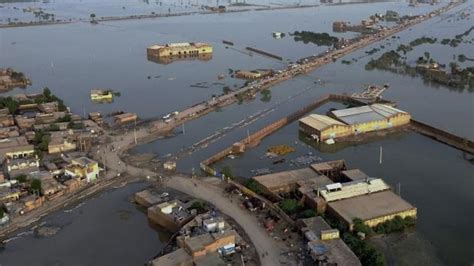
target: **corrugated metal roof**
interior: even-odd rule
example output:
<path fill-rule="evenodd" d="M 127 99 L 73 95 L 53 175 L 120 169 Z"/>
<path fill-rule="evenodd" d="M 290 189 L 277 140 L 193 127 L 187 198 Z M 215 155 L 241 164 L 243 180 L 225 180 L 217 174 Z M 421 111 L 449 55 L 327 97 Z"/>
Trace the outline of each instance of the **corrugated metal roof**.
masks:
<path fill-rule="evenodd" d="M 351 125 L 365 123 L 373 121 L 383 120 L 386 118 L 385 117 L 375 112 L 370 112 L 366 113 L 362 113 L 348 116 L 337 117 L 345 123 Z"/>
<path fill-rule="evenodd" d="M 330 126 L 335 125 L 344 125 L 343 123 L 325 115 L 312 114 L 310 115 L 305 117 L 299 120 L 301 122 L 315 129 L 320 130 L 320 131 L 325 129 Z"/>
<path fill-rule="evenodd" d="M 406 112 L 387 105 L 379 104 L 370 105 L 339 110 L 332 111 L 331 113 L 340 120 L 347 124 L 354 124 L 365 123 L 373 121 L 381 120 L 389 118 L 400 113 L 406 114 Z"/>

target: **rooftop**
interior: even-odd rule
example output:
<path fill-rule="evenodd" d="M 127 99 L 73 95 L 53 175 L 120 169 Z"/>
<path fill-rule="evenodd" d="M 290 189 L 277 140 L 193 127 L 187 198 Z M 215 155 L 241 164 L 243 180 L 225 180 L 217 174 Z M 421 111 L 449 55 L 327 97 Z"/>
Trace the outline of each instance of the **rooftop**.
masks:
<path fill-rule="evenodd" d="M 343 171 L 340 173 L 352 181 L 361 180 L 365 180 L 369 178 L 369 176 L 365 173 L 359 169 L 353 169 L 349 170 Z"/>
<path fill-rule="evenodd" d="M 327 205 L 336 212 L 346 221 L 350 223 L 356 218 L 360 218 L 364 221 L 383 216 L 416 208 L 409 203 L 389 190 L 384 191 L 355 197 L 332 202 Z"/>
<path fill-rule="evenodd" d="M 26 137 L 22 136 L 18 136 L 20 137 L 16 137 L 4 139 L 0 140 L 0 149 L 15 147 L 24 145 L 28 145 L 28 141 L 27 141 Z"/>
<path fill-rule="evenodd" d="M 166 266 L 183 265 L 191 264 L 192 262 L 192 257 L 182 248 L 180 248 L 172 252 L 157 258 L 151 261 L 151 265 L 154 266 Z"/>
<path fill-rule="evenodd" d="M 333 115 L 343 122 L 350 125 L 375 121 L 387 119 L 394 116 L 398 114 L 408 114 L 401 110 L 395 108 L 388 105 L 378 104 L 374 104 L 372 105 L 368 105 L 357 107 L 339 110 L 331 111 L 332 116 Z"/>
<path fill-rule="evenodd" d="M 381 179 L 370 178 L 366 180 L 359 180 L 343 183 L 336 183 L 328 185 L 320 191 L 321 196 L 328 202 L 330 202 L 358 196 L 366 194 L 373 193 L 390 189 L 390 187 Z"/>
<path fill-rule="evenodd" d="M 310 166 L 313 170 L 317 172 L 328 171 L 335 169 L 344 168 L 345 166 L 345 161 L 343 160 L 337 160 L 333 161 L 330 161 L 313 164 Z"/>
<path fill-rule="evenodd" d="M 257 181 L 264 186 L 271 190 L 280 186 L 283 186 L 295 183 L 299 181 L 314 178 L 321 176 L 310 168 L 304 168 L 302 169 L 294 170 L 275 173 L 266 175 L 258 176 L 254 176 L 253 179 Z"/>
<path fill-rule="evenodd" d="M 199 251 L 205 248 L 205 246 L 209 245 L 222 238 L 230 236 L 234 236 L 234 238 L 233 242 L 235 243 L 235 242 L 238 237 L 238 233 L 234 230 L 226 230 L 228 231 L 212 233 L 208 233 L 196 236 L 185 239 L 185 242 L 187 246 L 188 246 L 192 253 Z"/>
<path fill-rule="evenodd" d="M 340 239 L 334 239 L 322 241 L 319 237 L 320 237 L 322 231 L 332 229 L 320 216 L 314 217 L 300 220 L 297 222 L 303 225 L 303 230 L 310 230 L 305 233 L 305 237 L 310 237 L 311 239 L 308 245 L 311 248 L 317 250 L 327 250 L 324 254 L 328 259 L 329 262 L 337 263 L 335 264 L 340 265 L 361 265 L 358 258 L 344 242 Z"/>
<path fill-rule="evenodd" d="M 80 167 L 85 167 L 89 165 L 89 164 L 93 164 L 97 163 L 97 162 L 87 157 L 80 157 L 72 160 L 73 164 L 76 164 L 82 166 Z"/>
<path fill-rule="evenodd" d="M 320 131 L 325 129 L 331 126 L 336 125 L 345 126 L 345 124 L 341 122 L 329 117 L 324 115 L 312 114 L 310 115 L 305 117 L 299 120 L 300 123 L 303 123 L 315 129 Z"/>

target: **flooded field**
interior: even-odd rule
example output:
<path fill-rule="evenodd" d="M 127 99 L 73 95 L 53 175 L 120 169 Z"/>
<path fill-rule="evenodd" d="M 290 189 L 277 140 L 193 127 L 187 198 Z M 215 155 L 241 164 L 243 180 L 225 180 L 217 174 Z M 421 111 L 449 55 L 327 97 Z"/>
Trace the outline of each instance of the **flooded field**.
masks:
<path fill-rule="evenodd" d="M 20 234 L 7 243 L 4 249 L 0 251 L 0 262 L 5 265 L 141 265 L 155 256 L 165 244 L 170 236 L 166 233 L 158 232 L 149 226 L 146 215 L 137 208 L 131 201 L 134 193 L 146 187 L 146 183 L 134 183 L 122 188 L 107 191 L 100 195 L 76 206 L 53 214 L 42 220 L 41 226 L 60 229 L 57 233 L 51 236 L 39 236 L 31 230 Z"/>
<path fill-rule="evenodd" d="M 234 88 L 243 85 L 244 81 L 229 77 L 229 69 L 282 68 L 300 58 L 325 51 L 328 47 L 296 42 L 290 35 L 278 40 L 271 37 L 274 31 L 289 33 L 298 30 L 326 32 L 339 37 L 353 37 L 353 33 L 332 33 L 332 21 L 343 20 L 357 23 L 371 15 L 393 9 L 404 15 L 415 15 L 433 10 L 437 6 L 423 5 L 413 8 L 405 2 L 384 2 L 358 5 L 326 5 L 314 8 L 229 14 L 198 15 L 167 18 L 107 22 L 92 25 L 88 22 L 63 25 L 0 29 L 0 62 L 26 74 L 34 82 L 30 88 L 13 90 L 7 94 L 36 92 L 47 86 L 77 113 L 124 111 L 136 112 L 142 118 L 159 117 L 222 93 L 224 87 Z M 176 136 L 138 147 L 133 152 L 155 153 L 160 157 L 170 156 L 211 135 L 227 130 L 207 146 L 183 157 L 178 163 L 178 169 L 187 173 L 199 168 L 199 162 L 221 149 L 326 94 L 352 93 L 361 90 L 368 84 L 391 84 L 383 96 L 398 103 L 399 108 L 409 112 L 417 119 L 461 136 L 474 139 L 474 96 L 470 90 L 456 90 L 424 82 L 420 77 L 413 77 L 375 70 L 367 71 L 364 67 L 369 60 L 420 37 L 450 38 L 467 30 L 472 24 L 472 19 L 458 19 L 461 12 L 474 13 L 469 2 L 448 13 L 388 39 L 347 56 L 341 60 L 356 61 L 348 65 L 336 62 L 272 88 L 270 98 L 263 99 L 260 95 L 252 101 L 228 107 L 186 124 L 176 130 Z M 298 167 L 290 165 L 291 160 L 310 153 L 324 160 L 345 159 L 350 167 L 359 168 L 372 176 L 383 177 L 392 187 L 401 184 L 401 195 L 418 208 L 417 234 L 432 246 L 436 257 L 445 265 L 469 265 L 474 259 L 474 243 L 467 233 L 474 222 L 472 201 L 473 165 L 464 159 L 461 152 L 414 133 L 403 133 L 350 146 L 337 145 L 321 151 L 303 142 L 298 135 L 297 124 L 293 123 L 263 141 L 260 146 L 233 160 L 229 159 L 219 163 L 216 167 L 231 166 L 238 175 L 250 177 L 253 169 L 270 168 L 274 171 Z M 14 262 L 23 265 L 69 265 L 73 262 L 106 264 L 111 263 L 140 264 L 156 254 L 166 238 L 149 227 L 145 217 L 127 198 L 144 185 L 134 184 L 105 194 L 70 212 L 53 214 L 43 222 L 62 228 L 57 234 L 49 238 L 37 238 L 28 234 L 10 242 L 0 254 L 0 261 L 8 265 Z M 4 23 L 7 18 L 24 15 L 22 10 L 13 10 L 11 6 L 41 5 L 53 10 L 57 17 L 89 19 L 89 13 L 107 16 L 141 13 L 194 10 L 193 6 L 170 6 L 166 3 L 133 1 L 79 1 L 69 0 L 43 4 L 39 2 L 4 4 L 0 17 Z M 165 65 L 147 60 L 146 47 L 156 43 L 187 42 L 208 42 L 215 47 L 210 61 L 177 61 Z M 465 42 L 455 48 L 437 43 L 418 46 L 407 55 L 413 60 L 427 52 L 447 65 L 461 54 L 474 59 L 472 43 Z M 268 146 L 285 143 L 297 149 L 287 156 L 286 163 L 275 165 L 263 156 Z M 110 104 L 94 104 L 88 99 L 92 88 L 109 88 L 122 93 Z M 248 53 L 244 50 L 248 45 L 282 56 L 282 61 Z M 328 104 L 314 112 L 325 113 L 331 108 L 343 108 L 341 104 Z M 377 161 L 381 145 L 385 154 L 382 165 Z M 222 39 L 234 41 L 233 48 L 222 44 Z M 472 65 L 471 61 L 457 62 L 464 67 Z M 374 48 L 380 49 L 371 56 L 366 53 Z M 87 254 L 74 252 L 87 247 Z M 24 256 L 25 251 L 34 249 L 30 256 Z M 198 87 L 192 86 L 199 83 L 206 85 Z M 466 40 L 472 42 L 472 33 Z M 54 259 L 49 256 L 54 251 Z"/>

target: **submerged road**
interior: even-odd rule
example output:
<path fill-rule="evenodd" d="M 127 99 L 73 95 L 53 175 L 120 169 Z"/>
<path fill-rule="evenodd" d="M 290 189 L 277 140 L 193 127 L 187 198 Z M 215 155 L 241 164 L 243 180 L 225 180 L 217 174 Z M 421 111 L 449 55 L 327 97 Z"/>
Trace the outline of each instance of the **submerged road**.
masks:
<path fill-rule="evenodd" d="M 331 63 L 335 60 L 382 40 L 388 37 L 448 11 L 465 2 L 452 2 L 447 5 L 429 13 L 403 22 L 393 27 L 382 30 L 375 34 L 367 35 L 350 40 L 341 49 L 333 49 L 323 53 L 298 60 L 299 64 L 292 64 L 283 69 L 276 71 L 276 74 L 271 77 L 267 77 L 260 80 L 251 82 L 250 84 L 227 94 L 223 94 L 192 106 L 181 111 L 174 115 L 170 113 L 165 119 L 159 118 L 152 119 L 146 122 L 150 127 L 150 134 L 157 134 L 174 128 L 190 120 L 193 120 L 205 115 L 217 109 L 237 102 L 240 97 L 251 96 L 260 91 L 267 89 L 302 74 L 305 74 L 320 67 Z"/>
<path fill-rule="evenodd" d="M 337 49 L 321 55 L 309 57 L 300 61 L 303 63 L 290 66 L 274 76 L 249 85 L 229 94 L 223 95 L 202 103 L 197 104 L 180 112 L 169 121 L 165 122 L 161 118 L 143 123 L 136 131 L 130 130 L 122 134 L 116 129 L 110 130 L 103 137 L 101 145 L 97 146 L 93 156 L 107 167 L 105 177 L 100 178 L 96 185 L 92 186 L 91 190 L 96 191 L 104 189 L 115 183 L 110 181 L 122 179 L 116 177 L 123 173 L 127 173 L 132 176 L 139 177 L 149 176 L 157 177 L 158 173 L 125 164 L 120 157 L 123 153 L 140 143 L 152 141 L 173 129 L 177 126 L 189 120 L 195 119 L 213 111 L 218 107 L 222 107 L 237 102 L 237 94 L 254 93 L 269 88 L 284 81 L 313 70 L 323 65 L 331 63 L 333 59 L 339 58 L 367 46 L 449 10 L 463 3 L 463 2 L 450 3 L 450 4 L 422 17 L 417 18 L 383 31 L 377 34 L 362 38 L 342 49 Z M 256 247 L 263 265 L 279 265 L 280 250 L 273 239 L 266 234 L 253 216 L 234 205 L 219 191 L 217 186 L 212 186 L 200 180 L 194 180 L 180 176 L 174 176 L 168 179 L 166 184 L 173 188 L 210 202 L 222 211 L 233 218 L 246 232 Z M 22 217 L 20 222 L 15 221 L 0 230 L 0 237 L 4 237 L 9 233 L 35 223 L 39 218 L 77 199 L 66 195 L 49 202 L 44 206 Z M 268 252 L 267 256 L 262 255 Z"/>

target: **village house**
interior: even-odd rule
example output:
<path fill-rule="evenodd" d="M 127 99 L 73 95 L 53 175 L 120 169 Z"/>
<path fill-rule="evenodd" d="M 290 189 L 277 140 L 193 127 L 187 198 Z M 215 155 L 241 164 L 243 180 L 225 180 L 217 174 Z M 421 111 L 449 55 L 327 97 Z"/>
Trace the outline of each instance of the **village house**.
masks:
<path fill-rule="evenodd" d="M 65 167 L 65 174 L 72 177 L 76 178 L 84 179 L 88 182 L 95 181 L 99 174 L 99 167 L 97 162 L 93 160 L 86 157 L 81 157 L 79 158 L 72 159 L 71 163 Z"/>

